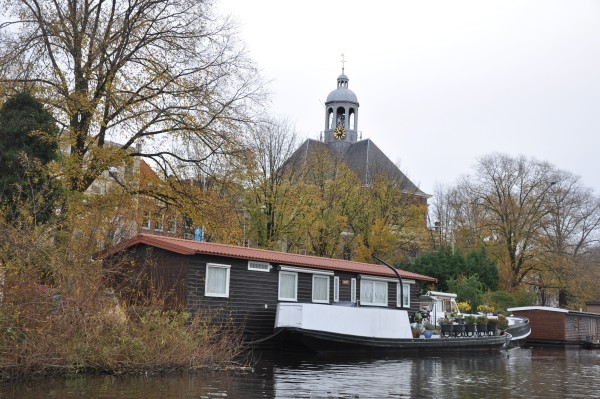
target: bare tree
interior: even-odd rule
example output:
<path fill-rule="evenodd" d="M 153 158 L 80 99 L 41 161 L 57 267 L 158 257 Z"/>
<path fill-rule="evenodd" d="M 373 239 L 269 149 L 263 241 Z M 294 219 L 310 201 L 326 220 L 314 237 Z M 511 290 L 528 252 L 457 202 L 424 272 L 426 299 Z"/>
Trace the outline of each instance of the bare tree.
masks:
<path fill-rule="evenodd" d="M 456 188 L 466 196 L 461 206 L 469 211 L 462 213 L 470 215 L 471 221 L 476 222 L 476 235 L 483 242 L 494 247 L 508 287 L 512 289 L 520 285 L 537 265 L 531 260 L 539 256 L 539 242 L 549 211 L 549 191 L 556 181 L 557 175 L 555 170 L 550 164 L 521 156 L 516 158 L 497 153 L 481 158 L 478 162 L 475 175 L 463 178 Z"/>
<path fill-rule="evenodd" d="M 585 280 L 590 274 L 587 266 L 590 253 L 600 237 L 600 200 L 594 196 L 591 190 L 582 186 L 578 177 L 566 172 L 559 172 L 558 178 L 550 191 L 548 198 L 550 204 L 547 222 L 543 226 L 544 234 L 541 241 L 541 245 L 544 251 L 540 274 L 546 274 L 540 280 L 546 282 L 538 287 L 539 291 L 551 288 L 559 290 L 559 305 L 567 306 L 570 298 L 580 297 L 580 287 L 585 284 Z"/>
<path fill-rule="evenodd" d="M 176 143 L 199 142 L 206 149 L 205 156 L 235 151 L 236 132 L 240 124 L 251 122 L 253 107 L 262 96 L 258 74 L 236 37 L 236 32 L 229 20 L 216 16 L 212 11 L 212 2 L 200 0 L 142 0 L 131 2 L 115 0 L 21 0 L 13 1 L 3 0 L 7 21 L 0 25 L 0 76 L 7 87 L 27 86 L 34 89 L 48 104 L 66 132 L 65 144 L 71 148 L 66 161 L 67 180 L 71 189 L 84 191 L 102 171 L 127 157 L 144 156 L 174 174 L 178 171 L 171 166 L 177 160 L 189 163 L 200 163 L 204 161 L 178 151 Z M 110 141 L 123 143 L 117 147 L 106 145 Z"/>
<path fill-rule="evenodd" d="M 291 208 L 298 198 L 296 187 L 290 181 L 290 176 L 297 172 L 296 168 L 287 168 L 293 153 L 298 147 L 298 141 L 295 129 L 289 121 L 285 119 L 278 120 L 266 118 L 248 131 L 249 141 L 248 173 L 247 177 L 251 197 L 244 206 L 253 228 L 253 232 L 257 241 L 261 246 L 274 247 L 277 241 L 283 239 L 285 235 L 295 223 L 297 213 L 293 212 Z"/>

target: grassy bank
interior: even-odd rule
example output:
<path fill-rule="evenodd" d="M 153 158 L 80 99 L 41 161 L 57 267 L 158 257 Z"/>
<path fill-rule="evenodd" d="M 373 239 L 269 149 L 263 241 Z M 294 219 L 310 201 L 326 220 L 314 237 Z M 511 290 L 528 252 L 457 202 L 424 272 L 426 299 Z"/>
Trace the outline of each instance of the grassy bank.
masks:
<path fill-rule="evenodd" d="M 19 301 L 3 299 L 0 309 L 0 379 L 9 380 L 50 375 L 88 372 L 117 374 L 143 372 L 166 372 L 179 369 L 212 368 L 225 368 L 242 352 L 242 344 L 236 331 L 221 323 L 214 322 L 208 313 L 192 317 L 186 312 L 161 309 L 159 305 L 129 307 L 116 303 L 114 297 L 81 291 L 81 295 L 50 294 L 37 288 L 32 290 Z"/>
<path fill-rule="evenodd" d="M 209 312 L 192 315 L 182 310 L 167 310 L 163 305 L 164 295 L 147 291 L 147 285 L 127 275 L 128 266 L 106 271 L 100 262 L 92 260 L 90 246 L 71 232 L 63 235 L 35 231 L 24 234 L 5 225 L 0 240 L 0 381 L 72 373 L 109 373 L 166 372 L 179 369 L 226 368 L 242 353 L 243 347 L 240 332 L 233 328 L 227 320 L 217 319 Z M 121 273 L 120 279 L 128 289 L 127 296 L 114 294 L 108 283 L 115 272 Z"/>

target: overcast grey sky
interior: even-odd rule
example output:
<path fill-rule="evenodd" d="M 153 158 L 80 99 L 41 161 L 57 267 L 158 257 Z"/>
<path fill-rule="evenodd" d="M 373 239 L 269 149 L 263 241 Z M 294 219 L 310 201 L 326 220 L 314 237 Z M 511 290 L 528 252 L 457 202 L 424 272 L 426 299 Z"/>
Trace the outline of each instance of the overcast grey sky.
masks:
<path fill-rule="evenodd" d="M 335 89 L 337 76 L 341 73 L 341 53 L 345 53 L 345 72 L 360 104 L 357 129 L 371 139 L 424 191 L 432 194 L 436 184 L 453 184 L 461 175 L 470 173 L 477 158 L 495 151 L 516 155 L 522 154 L 549 162 L 580 177 L 585 185 L 600 193 L 600 0 L 389 1 L 307 0 L 294 2 L 270 0 L 220 0 L 219 9 L 235 18 L 251 56 L 271 83 L 273 115 L 287 118 L 294 123 L 301 137 L 317 139 L 324 128 L 324 102 L 329 92 Z"/>

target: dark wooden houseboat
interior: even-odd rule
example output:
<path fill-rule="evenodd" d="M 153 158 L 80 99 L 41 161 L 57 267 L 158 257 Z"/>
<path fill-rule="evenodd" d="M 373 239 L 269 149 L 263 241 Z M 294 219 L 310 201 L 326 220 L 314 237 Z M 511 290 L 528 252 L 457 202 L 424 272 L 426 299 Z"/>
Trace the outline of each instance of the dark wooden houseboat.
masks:
<path fill-rule="evenodd" d="M 528 318 L 531 326 L 531 333 L 527 339 L 527 343 L 546 345 L 580 345 L 590 347 L 597 347 L 599 343 L 600 321 L 600 313 L 585 312 L 542 306 L 527 306 L 507 309 L 514 315 Z"/>
<path fill-rule="evenodd" d="M 395 272 L 386 266 L 287 253 L 146 234 L 141 234 L 100 254 L 105 262 L 117 261 L 123 255 L 135 261 L 135 272 L 151 276 L 151 280 L 156 287 L 171 293 L 169 306 L 182 306 L 193 313 L 199 309 L 218 309 L 234 317 L 235 322 L 243 326 L 246 339 L 252 342 L 262 340 L 274 334 L 277 306 L 281 303 L 300 303 L 326 305 L 347 305 L 368 308 L 403 309 L 409 313 L 419 310 L 419 297 L 423 284 L 435 282 L 434 278 L 397 269 L 403 281 L 402 291 Z"/>

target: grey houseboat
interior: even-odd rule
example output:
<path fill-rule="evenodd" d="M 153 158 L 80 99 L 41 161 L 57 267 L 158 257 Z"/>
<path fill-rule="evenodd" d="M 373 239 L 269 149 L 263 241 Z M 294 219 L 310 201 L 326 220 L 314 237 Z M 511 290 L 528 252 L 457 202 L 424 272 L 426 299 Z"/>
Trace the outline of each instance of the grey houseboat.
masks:
<path fill-rule="evenodd" d="M 168 306 L 180 306 L 193 313 L 199 309 L 219 309 L 234 317 L 234 321 L 244 328 L 245 337 L 249 341 L 262 340 L 274 334 L 277 306 L 281 303 L 315 304 L 394 309 L 403 309 L 409 313 L 419 310 L 419 297 L 423 284 L 436 282 L 434 278 L 397 269 L 403 283 L 402 290 L 395 272 L 384 265 L 380 265 L 280 252 L 145 234 L 141 234 L 100 254 L 106 264 L 123 260 L 122 256 L 135 261 L 133 271 L 139 275 L 147 276 L 154 286 L 169 293 Z"/>

